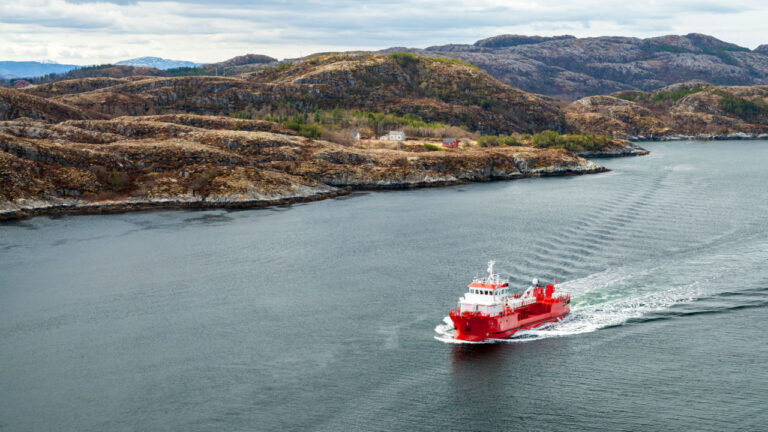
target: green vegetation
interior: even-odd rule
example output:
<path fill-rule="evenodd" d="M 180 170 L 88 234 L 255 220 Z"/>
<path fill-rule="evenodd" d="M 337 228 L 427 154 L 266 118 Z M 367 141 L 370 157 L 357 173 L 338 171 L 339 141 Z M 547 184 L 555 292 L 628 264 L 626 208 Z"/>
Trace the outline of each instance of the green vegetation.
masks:
<path fill-rule="evenodd" d="M 229 117 L 237 119 L 241 119 L 250 120 L 252 119 L 252 115 L 248 112 L 244 110 L 240 110 L 242 111 L 237 111 L 229 114 Z"/>
<path fill-rule="evenodd" d="M 703 85 L 690 88 L 680 88 L 675 90 L 669 91 L 660 91 L 652 94 L 651 99 L 654 102 L 674 102 L 679 100 L 688 95 L 698 93 L 706 89 Z"/>
<path fill-rule="evenodd" d="M 181 67 L 177 68 L 172 68 L 165 71 L 168 75 L 173 77 L 190 76 L 200 76 L 211 75 L 211 71 L 196 67 Z"/>
<path fill-rule="evenodd" d="M 738 97 L 724 91 L 718 89 L 715 93 L 721 97 L 720 106 L 723 111 L 736 116 L 744 120 L 752 122 L 764 122 L 768 121 L 768 106 L 762 103 L 749 100 L 742 97 Z"/>
<path fill-rule="evenodd" d="M 509 146 L 520 146 L 524 144 L 516 137 L 512 136 L 482 136 L 477 141 L 479 146 L 484 147 Z"/>
<path fill-rule="evenodd" d="M 281 63 L 274 67 L 274 69 L 276 72 L 280 72 L 284 71 L 288 69 L 292 66 L 292 63 L 288 62 L 284 62 L 286 63 Z"/>
<path fill-rule="evenodd" d="M 423 145 L 425 149 L 426 149 L 429 151 L 439 151 L 444 149 L 439 146 L 434 144 L 427 143 L 424 143 Z"/>
<path fill-rule="evenodd" d="M 392 53 L 387 56 L 392 59 L 402 67 L 407 67 L 414 64 L 418 63 L 419 59 L 418 56 L 412 53 L 404 52 L 398 52 L 396 53 Z"/>
<path fill-rule="evenodd" d="M 480 69 L 476 66 L 472 64 L 462 60 L 442 57 L 438 56 L 430 56 L 429 58 L 438 62 L 451 65 L 460 65 L 472 68 L 479 71 Z"/>
<path fill-rule="evenodd" d="M 284 62 L 278 64 L 274 66 L 265 66 L 256 72 L 262 76 L 267 76 L 265 77 L 275 78 L 277 74 L 278 74 L 289 69 L 294 63 L 288 62 Z"/>
<path fill-rule="evenodd" d="M 335 136 L 334 131 L 364 130 L 371 130 L 375 136 L 384 134 L 391 130 L 404 130 L 407 136 L 414 137 L 430 137 L 434 138 L 455 137 L 472 137 L 472 134 L 461 128 L 444 124 L 440 122 L 426 122 L 418 115 L 409 113 L 401 116 L 396 114 L 335 108 L 331 110 L 315 110 L 314 112 L 301 114 L 297 113 L 289 116 L 264 116 L 263 119 L 288 125 L 289 120 L 300 118 L 304 124 L 316 125 L 331 138 Z"/>
<path fill-rule="evenodd" d="M 554 131 L 546 130 L 531 136 L 530 141 L 533 146 L 539 148 L 561 148 L 576 152 L 602 149 L 611 142 L 611 138 L 603 135 L 587 134 L 560 134 Z"/>
<path fill-rule="evenodd" d="M 322 130 L 318 125 L 314 124 L 307 123 L 306 116 L 296 115 L 282 122 L 283 124 L 299 133 L 299 135 L 312 139 L 318 139 L 322 134 Z"/>
<path fill-rule="evenodd" d="M 406 67 L 418 63 L 419 59 L 419 56 L 415 54 L 407 52 L 397 52 L 388 54 L 388 57 L 396 62 L 402 67 Z M 477 66 L 462 60 L 449 58 L 438 56 L 423 56 L 425 58 L 445 64 L 452 65 L 459 65 L 472 68 L 476 70 L 480 70 Z"/>
<path fill-rule="evenodd" d="M 626 92 L 628 93 L 623 93 L 615 94 L 615 97 L 625 100 L 629 101 L 633 101 L 633 102 L 638 100 L 642 97 L 638 94 L 636 93 L 632 93 Z"/>
<path fill-rule="evenodd" d="M 647 93 L 636 91 L 624 91 L 613 95 L 620 99 L 634 102 L 661 105 L 667 105 L 678 101 L 686 96 L 704 91 L 711 87 L 707 86 L 696 86 L 689 88 L 679 88 L 675 90 L 663 91 L 658 91 Z"/>
<path fill-rule="evenodd" d="M 89 77 L 100 76 L 99 72 L 104 69 L 115 67 L 111 64 L 103 64 L 99 65 L 87 66 L 77 68 L 64 73 L 52 73 L 42 76 L 28 79 L 28 81 L 34 84 L 41 84 L 66 79 L 84 78 Z"/>
<path fill-rule="evenodd" d="M 531 135 L 526 134 L 521 136 L 483 136 L 477 140 L 479 147 L 514 146 L 522 146 L 526 145 L 539 148 L 560 149 L 566 149 L 570 151 L 577 152 L 599 150 L 604 148 L 612 142 L 611 138 L 603 135 L 589 134 L 559 134 L 558 132 L 550 130 L 547 130 Z"/>

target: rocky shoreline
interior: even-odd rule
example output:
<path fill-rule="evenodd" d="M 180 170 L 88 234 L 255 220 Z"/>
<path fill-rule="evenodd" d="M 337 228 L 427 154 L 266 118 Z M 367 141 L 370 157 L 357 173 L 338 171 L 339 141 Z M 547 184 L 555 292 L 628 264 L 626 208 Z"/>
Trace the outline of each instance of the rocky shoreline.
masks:
<path fill-rule="evenodd" d="M 617 147 L 603 150 L 593 151 L 586 151 L 577 153 L 580 157 L 587 158 L 606 158 L 627 157 L 648 155 L 650 152 L 631 141 L 627 141 L 624 147 Z"/>
<path fill-rule="evenodd" d="M 471 183 L 522 179 L 527 178 L 580 175 L 602 173 L 610 170 L 592 162 L 586 160 L 576 165 L 566 164 L 530 170 L 526 172 L 488 169 L 485 176 L 470 172 L 461 173 L 457 176 L 441 177 L 423 176 L 419 179 L 402 182 L 395 181 L 359 182 L 355 184 L 341 184 L 334 186 L 319 184 L 314 187 L 303 187 L 291 193 L 266 195 L 228 195 L 202 196 L 191 194 L 148 197 L 144 198 L 131 197 L 121 200 L 112 200 L 92 202 L 73 198 L 21 199 L 14 202 L 0 202 L 0 222 L 44 215 L 107 214 L 154 210 L 187 209 L 213 209 L 218 208 L 235 209 L 256 208 L 316 201 L 347 195 L 355 191 L 372 190 L 390 190 L 448 186 Z"/>
<path fill-rule="evenodd" d="M 747 140 L 768 140 L 768 133 L 750 133 L 738 132 L 740 133 L 722 134 L 700 134 L 692 135 L 688 134 L 672 135 L 651 135 L 629 136 L 621 137 L 624 139 L 634 142 L 670 141 L 686 141 L 690 140 L 707 141 Z"/>

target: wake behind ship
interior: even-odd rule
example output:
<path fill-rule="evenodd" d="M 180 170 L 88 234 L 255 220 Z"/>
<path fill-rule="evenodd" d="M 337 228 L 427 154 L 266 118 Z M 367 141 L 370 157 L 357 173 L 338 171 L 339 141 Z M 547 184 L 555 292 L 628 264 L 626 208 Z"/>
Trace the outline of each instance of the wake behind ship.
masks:
<path fill-rule="evenodd" d="M 533 285 L 522 293 L 510 293 L 509 281 L 492 272 L 495 261 L 490 261 L 488 267 L 488 276 L 482 279 L 478 278 L 468 285 L 469 291 L 460 298 L 458 307 L 450 310 L 449 316 L 455 327 L 455 338 L 459 340 L 472 341 L 507 338 L 522 330 L 532 329 L 547 323 L 557 321 L 566 316 L 570 310 L 570 294 L 562 291 L 556 292 L 553 284 L 540 285 L 537 279 L 533 279 Z"/>

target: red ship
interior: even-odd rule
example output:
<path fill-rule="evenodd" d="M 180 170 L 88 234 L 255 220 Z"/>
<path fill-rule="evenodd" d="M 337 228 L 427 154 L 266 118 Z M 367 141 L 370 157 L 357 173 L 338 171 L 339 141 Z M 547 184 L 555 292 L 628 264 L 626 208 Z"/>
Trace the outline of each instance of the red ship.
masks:
<path fill-rule="evenodd" d="M 519 331 L 536 328 L 546 323 L 558 321 L 565 317 L 570 311 L 570 294 L 562 291 L 556 292 L 553 284 L 540 285 L 537 279 L 533 279 L 533 285 L 522 293 L 511 293 L 508 281 L 493 273 L 494 261 L 490 261 L 488 267 L 488 276 L 482 280 L 477 278 L 468 286 L 469 291 L 460 298 L 458 307 L 450 310 L 449 315 L 456 329 L 454 337 L 459 340 L 476 341 L 507 338 Z"/>

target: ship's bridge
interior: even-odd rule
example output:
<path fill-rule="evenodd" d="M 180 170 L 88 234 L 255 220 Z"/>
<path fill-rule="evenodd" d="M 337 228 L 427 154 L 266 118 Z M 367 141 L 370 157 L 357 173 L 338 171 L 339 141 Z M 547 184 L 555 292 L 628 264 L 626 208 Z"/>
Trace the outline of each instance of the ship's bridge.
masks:
<path fill-rule="evenodd" d="M 479 312 L 491 315 L 501 314 L 503 302 L 509 294 L 509 285 L 508 280 L 502 279 L 499 274 L 493 273 L 494 261 L 490 261 L 488 268 L 488 276 L 485 278 L 476 278 L 468 285 L 469 291 L 459 300 L 459 307 L 462 312 Z"/>

